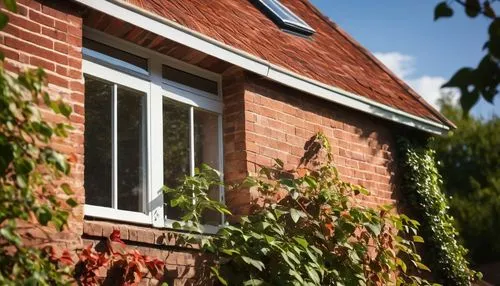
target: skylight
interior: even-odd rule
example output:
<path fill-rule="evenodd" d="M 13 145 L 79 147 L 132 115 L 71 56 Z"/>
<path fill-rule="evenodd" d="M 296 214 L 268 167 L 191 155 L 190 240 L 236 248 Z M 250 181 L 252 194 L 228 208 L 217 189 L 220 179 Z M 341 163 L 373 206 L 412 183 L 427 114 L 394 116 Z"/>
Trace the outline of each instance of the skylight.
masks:
<path fill-rule="evenodd" d="M 311 35 L 316 31 L 305 22 L 277 0 L 256 0 L 255 2 L 260 5 L 263 10 L 283 29 L 296 33 L 307 36 Z"/>

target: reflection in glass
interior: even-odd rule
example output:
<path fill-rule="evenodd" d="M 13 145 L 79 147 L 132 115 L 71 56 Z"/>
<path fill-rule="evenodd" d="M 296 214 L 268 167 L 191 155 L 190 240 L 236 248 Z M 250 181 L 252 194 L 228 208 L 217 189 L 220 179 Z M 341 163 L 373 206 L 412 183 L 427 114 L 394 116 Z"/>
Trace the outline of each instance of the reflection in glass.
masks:
<path fill-rule="evenodd" d="M 164 180 L 165 185 L 172 188 L 178 187 L 181 181 L 186 175 L 190 175 L 190 133 L 189 106 L 164 98 L 163 101 L 163 124 Z M 179 220 L 182 214 L 180 209 L 166 206 L 165 211 L 168 219 Z M 168 198 L 165 196 L 165 202 L 168 203 Z"/>
<path fill-rule="evenodd" d="M 83 38 L 83 45 L 82 52 L 85 57 L 89 57 L 110 65 L 115 66 L 121 67 L 141 74 L 148 75 L 148 60 L 144 58 L 135 55 L 101 43 L 91 40 L 87 38 Z"/>
<path fill-rule="evenodd" d="M 86 204 L 107 207 L 111 207 L 112 189 L 112 123 L 112 100 L 113 84 L 108 83 L 85 75 L 85 142 L 84 147 L 85 157 L 84 161 L 85 167 L 84 184 L 86 200 Z"/>
<path fill-rule="evenodd" d="M 217 95 L 218 93 L 218 86 L 217 82 L 189 73 L 183 71 L 169 66 L 163 65 L 162 72 L 163 78 L 172 81 L 191 87 L 210 93 Z"/>
<path fill-rule="evenodd" d="M 145 107 L 146 96 L 141 92 L 135 91 L 119 86 L 117 96 L 117 141 L 118 151 L 117 162 L 118 174 L 117 178 L 118 202 L 118 209 L 141 212 L 143 209 L 143 203 L 145 187 L 144 170 L 145 164 L 144 160 L 145 150 L 146 127 L 143 114 Z"/>
<path fill-rule="evenodd" d="M 194 111 L 194 129 L 195 163 L 197 167 L 203 163 L 208 165 L 215 169 L 220 169 L 218 159 L 219 155 L 218 148 L 218 115 L 213 113 L 212 113 L 196 109 Z M 216 211 L 207 211 L 202 215 L 202 220 L 204 224 L 219 225 L 221 222 L 221 217 Z M 214 200 L 219 200 L 219 196 L 220 188 L 218 187 L 212 187 L 209 193 L 209 197 Z"/>

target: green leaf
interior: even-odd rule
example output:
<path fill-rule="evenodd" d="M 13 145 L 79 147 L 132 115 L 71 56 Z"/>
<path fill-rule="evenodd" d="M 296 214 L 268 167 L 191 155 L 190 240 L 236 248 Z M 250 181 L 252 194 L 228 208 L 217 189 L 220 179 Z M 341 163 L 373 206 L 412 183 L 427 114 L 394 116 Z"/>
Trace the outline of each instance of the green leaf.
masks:
<path fill-rule="evenodd" d="M 296 185 L 294 180 L 290 179 L 281 179 L 280 182 L 281 186 L 282 185 L 289 191 L 296 189 Z"/>
<path fill-rule="evenodd" d="M 307 248 L 309 244 L 308 244 L 307 240 L 306 240 L 302 237 L 294 237 L 293 239 L 302 246 L 302 247 Z"/>
<path fill-rule="evenodd" d="M 321 281 L 319 276 L 317 272 L 315 270 L 308 266 L 305 266 L 306 270 L 308 275 L 311 279 L 316 285 L 321 285 Z"/>
<path fill-rule="evenodd" d="M 16 12 L 17 10 L 17 5 L 15 0 L 3 0 L 4 2 L 5 7 L 10 11 L 12 12 Z"/>
<path fill-rule="evenodd" d="M 59 110 L 64 117 L 69 118 L 70 114 L 72 113 L 72 109 L 70 105 L 63 103 L 65 102 L 60 101 L 58 105 Z"/>
<path fill-rule="evenodd" d="M 378 236 L 380 234 L 381 230 L 381 225 L 379 224 L 369 223 L 365 223 L 367 224 L 363 224 L 375 235 Z"/>
<path fill-rule="evenodd" d="M 399 258 L 396 258 L 396 262 L 398 266 L 399 265 L 401 269 L 405 274 L 407 270 L 407 266 L 405 262 Z"/>
<path fill-rule="evenodd" d="M 442 87 L 456 87 L 458 88 L 467 87 L 471 84 L 472 84 L 474 76 L 474 72 L 473 68 L 465 67 L 460 69 L 453 75 L 449 81 L 442 85 Z"/>
<path fill-rule="evenodd" d="M 7 16 L 5 13 L 0 12 L 0 30 L 4 28 L 7 24 L 9 20 L 8 14 Z"/>
<path fill-rule="evenodd" d="M 34 165 L 33 161 L 22 158 L 20 160 L 14 161 L 14 165 L 15 167 L 16 173 L 24 175 L 29 173 L 33 170 L 34 166 Z"/>
<path fill-rule="evenodd" d="M 43 208 L 39 208 L 36 214 L 37 216 L 37 218 L 41 225 L 46 226 L 48 223 L 52 218 L 52 213 L 45 207 L 41 207 Z"/>
<path fill-rule="evenodd" d="M 420 269 L 423 270 L 431 272 L 431 271 L 427 266 L 420 262 L 415 261 L 416 266 Z"/>
<path fill-rule="evenodd" d="M 61 188 L 66 195 L 71 195 L 75 193 L 71 190 L 71 189 L 69 185 L 70 184 L 64 183 L 62 185 L 61 183 Z"/>
<path fill-rule="evenodd" d="M 254 278 L 251 279 L 244 282 L 243 283 L 244 286 L 253 286 L 264 285 L 264 281 L 263 281 L 259 279 L 252 279 Z"/>
<path fill-rule="evenodd" d="M 218 269 L 212 266 L 211 268 L 210 266 L 211 271 L 217 278 L 221 284 L 227 286 L 228 284 L 228 283 L 220 274 Z"/>
<path fill-rule="evenodd" d="M 306 176 L 305 175 L 304 180 L 311 188 L 315 189 L 317 186 L 317 182 L 316 182 L 315 178 L 314 178 L 310 176 Z"/>
<path fill-rule="evenodd" d="M 453 15 L 453 11 L 446 1 L 443 1 L 436 6 L 434 12 L 434 21 L 438 20 L 439 18 L 443 18 L 452 17 Z"/>
<path fill-rule="evenodd" d="M 260 271 L 264 270 L 265 269 L 265 265 L 260 261 L 256 260 L 246 256 L 241 256 L 241 259 L 246 263 L 253 266 L 254 267 Z"/>
<path fill-rule="evenodd" d="M 413 241 L 416 242 L 420 243 L 424 243 L 424 239 L 420 236 L 415 236 L 417 235 L 413 236 Z"/>
<path fill-rule="evenodd" d="M 290 211 L 290 215 L 292 219 L 296 224 L 301 217 L 306 217 L 307 215 L 303 212 L 293 208 L 291 208 Z"/>
<path fill-rule="evenodd" d="M 468 16 L 473 18 L 477 16 L 481 11 L 481 5 L 479 0 L 466 0 L 465 3 L 465 11 Z"/>
<path fill-rule="evenodd" d="M 0 230 L 0 235 L 1 235 L 6 239 L 16 245 L 19 245 L 21 242 L 20 238 L 11 227 L 7 226 L 8 227 L 2 227 Z"/>
<path fill-rule="evenodd" d="M 69 206 L 74 207 L 75 207 L 79 204 L 72 198 L 70 198 L 66 200 L 66 202 Z"/>

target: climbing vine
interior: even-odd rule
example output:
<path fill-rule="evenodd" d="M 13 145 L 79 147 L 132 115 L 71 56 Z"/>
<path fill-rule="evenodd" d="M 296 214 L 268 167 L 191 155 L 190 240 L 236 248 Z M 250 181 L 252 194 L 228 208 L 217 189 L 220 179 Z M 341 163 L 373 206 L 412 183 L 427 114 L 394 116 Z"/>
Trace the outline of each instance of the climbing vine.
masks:
<path fill-rule="evenodd" d="M 440 189 L 441 183 L 441 177 L 437 170 L 434 150 L 422 145 L 417 145 L 404 138 L 399 140 L 399 150 L 401 154 L 401 171 L 403 175 L 402 192 L 406 203 L 422 224 L 421 231 L 426 242 L 426 251 L 431 268 L 436 270 L 439 279 L 446 285 L 470 285 L 472 281 L 480 278 L 481 274 L 470 269 L 466 257 L 467 251 L 457 240 L 457 232 L 453 224 L 453 218 L 448 213 L 448 203 L 447 199 Z"/>

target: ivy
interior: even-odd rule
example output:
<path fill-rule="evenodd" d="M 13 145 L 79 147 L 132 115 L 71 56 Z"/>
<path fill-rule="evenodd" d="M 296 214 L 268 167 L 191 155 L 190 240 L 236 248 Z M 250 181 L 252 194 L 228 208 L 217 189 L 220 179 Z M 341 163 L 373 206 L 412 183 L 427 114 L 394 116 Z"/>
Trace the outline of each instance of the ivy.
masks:
<path fill-rule="evenodd" d="M 441 191 L 441 177 L 437 170 L 435 159 L 435 151 L 426 146 L 413 143 L 401 137 L 398 144 L 401 155 L 400 165 L 403 176 L 402 190 L 405 201 L 422 224 L 421 229 L 423 237 L 426 241 L 426 249 L 432 269 L 435 269 L 439 279 L 446 285 L 470 285 L 475 280 L 481 278 L 481 274 L 470 269 L 466 257 L 467 251 L 457 240 L 457 232 L 454 226 L 453 218 L 448 213 L 448 200 Z"/>

